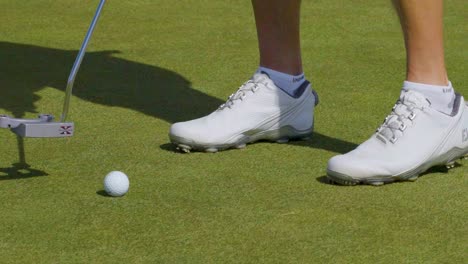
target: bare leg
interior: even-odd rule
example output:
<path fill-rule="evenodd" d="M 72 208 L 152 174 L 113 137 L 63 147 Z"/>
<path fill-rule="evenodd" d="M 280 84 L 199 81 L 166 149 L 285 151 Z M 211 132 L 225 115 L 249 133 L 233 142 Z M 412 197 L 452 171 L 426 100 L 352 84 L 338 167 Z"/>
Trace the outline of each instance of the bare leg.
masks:
<path fill-rule="evenodd" d="M 448 84 L 448 80 L 445 66 L 443 40 L 443 0 L 392 0 L 395 6 L 399 15 L 404 35 L 407 55 L 407 80 L 413 82 L 444 86 Z"/>
<path fill-rule="evenodd" d="M 294 75 L 303 73 L 300 50 L 299 23 L 300 17 L 300 0 L 252 0 L 256 23 L 259 44 L 260 56 L 260 66 L 272 69 L 281 72 Z"/>

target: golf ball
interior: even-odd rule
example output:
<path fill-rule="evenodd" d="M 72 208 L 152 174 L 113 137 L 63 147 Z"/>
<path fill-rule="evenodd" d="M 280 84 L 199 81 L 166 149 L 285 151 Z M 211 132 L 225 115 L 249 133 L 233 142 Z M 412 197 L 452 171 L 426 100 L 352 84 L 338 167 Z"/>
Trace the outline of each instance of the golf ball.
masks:
<path fill-rule="evenodd" d="M 108 195 L 116 197 L 125 195 L 128 192 L 129 188 L 129 180 L 127 176 L 127 175 L 122 172 L 118 171 L 112 171 L 105 176 L 104 183 L 104 188 L 106 192 Z"/>

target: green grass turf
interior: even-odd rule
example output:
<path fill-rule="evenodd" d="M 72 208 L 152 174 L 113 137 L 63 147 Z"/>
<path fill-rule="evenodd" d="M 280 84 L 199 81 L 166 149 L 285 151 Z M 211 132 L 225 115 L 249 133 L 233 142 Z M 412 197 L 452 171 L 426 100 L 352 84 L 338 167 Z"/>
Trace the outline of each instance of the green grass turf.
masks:
<path fill-rule="evenodd" d="M 257 65 L 256 35 L 249 1 L 162 1 L 135 0 L 131 1 L 108 1 L 77 79 L 69 117 L 76 123 L 76 136 L 68 139 L 18 139 L 7 130 L 1 130 L 0 177 L 0 263 L 467 263 L 467 214 L 468 202 L 467 161 L 455 170 L 434 169 L 414 183 L 396 183 L 377 188 L 369 186 L 345 187 L 326 184 L 324 178 L 327 160 L 334 155 L 348 151 L 370 136 L 392 107 L 404 77 L 404 48 L 397 20 L 389 2 L 366 0 L 353 1 L 337 0 L 304 1 L 302 12 L 302 38 L 305 70 L 322 99 L 316 113 L 316 134 L 310 141 L 285 144 L 258 143 L 243 149 L 213 154 L 195 153 L 188 155 L 176 153 L 168 143 L 167 131 L 171 123 L 196 117 L 210 112 L 252 74 Z M 18 116 L 33 117 L 40 112 L 60 114 L 65 81 L 98 1 L 0 0 L 0 111 Z M 468 22 L 466 0 L 454 0 L 446 2 L 446 55 L 451 79 L 458 91 L 468 96 L 467 57 Z M 131 191 L 122 199 L 101 196 L 103 176 L 111 170 L 122 170 L 130 176 Z"/>

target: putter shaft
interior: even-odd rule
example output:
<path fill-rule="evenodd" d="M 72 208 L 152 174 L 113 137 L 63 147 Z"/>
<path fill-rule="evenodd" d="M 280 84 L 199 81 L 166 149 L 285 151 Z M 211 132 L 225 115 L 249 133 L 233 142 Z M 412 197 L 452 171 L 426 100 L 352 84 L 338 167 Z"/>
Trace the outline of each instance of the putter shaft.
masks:
<path fill-rule="evenodd" d="M 68 114 L 69 106 L 73 87 L 76 76 L 86 51 L 87 46 L 89 42 L 100 15 L 106 0 L 101 0 L 98 6 L 95 14 L 93 19 L 87 32 L 84 40 L 74 63 L 68 79 L 65 94 L 63 109 L 61 117 L 60 122 L 64 122 Z"/>

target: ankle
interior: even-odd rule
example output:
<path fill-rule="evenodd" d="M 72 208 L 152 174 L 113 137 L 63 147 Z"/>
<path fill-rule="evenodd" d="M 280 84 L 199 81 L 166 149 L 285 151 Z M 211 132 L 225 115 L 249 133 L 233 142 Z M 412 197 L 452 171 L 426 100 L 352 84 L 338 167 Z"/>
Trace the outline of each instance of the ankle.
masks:
<path fill-rule="evenodd" d="M 431 104 L 432 108 L 440 112 L 450 115 L 452 112 L 453 106 L 455 99 L 455 93 L 453 88 L 451 82 L 447 81 L 448 84 L 444 85 L 435 85 L 423 83 L 419 83 L 410 81 L 405 81 L 403 85 L 402 91 L 414 91 L 423 94 L 426 98 Z"/>
<path fill-rule="evenodd" d="M 271 80 L 275 83 L 276 86 L 285 92 L 294 97 L 296 90 L 306 81 L 305 76 L 303 72 L 296 75 L 286 74 L 288 73 L 281 72 L 264 67 L 260 66 L 256 72 L 267 74 Z"/>
<path fill-rule="evenodd" d="M 431 85 L 442 86 L 447 86 L 449 83 L 448 77 L 446 72 L 445 69 L 428 69 L 424 70 L 418 69 L 420 70 L 409 70 L 407 74 L 407 81 L 409 81 L 414 83 L 418 83 Z"/>

